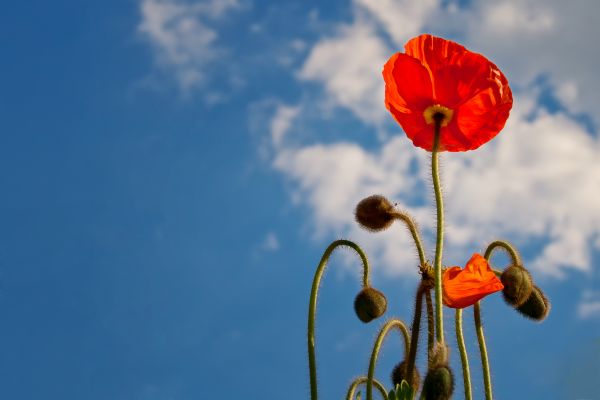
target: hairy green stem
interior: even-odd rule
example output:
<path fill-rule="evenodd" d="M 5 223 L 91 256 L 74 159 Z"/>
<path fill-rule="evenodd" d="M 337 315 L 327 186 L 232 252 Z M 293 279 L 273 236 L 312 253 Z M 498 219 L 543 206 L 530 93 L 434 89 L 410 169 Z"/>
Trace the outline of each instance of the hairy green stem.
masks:
<path fill-rule="evenodd" d="M 426 289 L 422 282 L 418 288 L 415 300 L 415 307 L 413 321 L 411 331 L 410 349 L 408 354 L 406 375 L 412 388 L 412 379 L 415 363 L 420 331 L 420 324 L 422 313 L 422 301 Z M 419 388 L 414 386 L 413 389 L 417 392 Z"/>
<path fill-rule="evenodd" d="M 412 236 L 416 246 L 421 266 L 424 266 L 426 262 L 424 249 L 422 243 L 418 229 L 418 228 L 415 222 L 409 215 L 398 211 L 392 213 L 393 217 L 400 220 L 404 222 L 409 230 Z"/>
<path fill-rule="evenodd" d="M 405 345 L 405 351 L 410 348 L 410 341 L 408 331 L 404 323 L 398 319 L 391 319 L 384 324 L 384 325 L 381 329 L 375 342 L 371 355 L 368 372 L 366 386 L 366 390 L 367 400 L 372 400 L 372 389 L 376 364 L 379 352 L 384 339 L 390 330 L 396 328 L 403 334 Z"/>
<path fill-rule="evenodd" d="M 431 358 L 434 345 L 435 330 L 434 323 L 434 319 L 433 304 L 431 295 L 431 291 L 428 289 L 425 294 L 427 311 L 428 329 L 428 367 L 432 366 L 431 365 Z"/>
<path fill-rule="evenodd" d="M 497 248 L 501 248 L 505 250 L 509 255 L 514 266 L 515 265 L 522 266 L 521 258 L 518 252 L 512 245 L 505 241 L 497 240 L 489 244 L 484 254 L 484 259 L 489 260 L 493 252 Z"/>
<path fill-rule="evenodd" d="M 363 268 L 363 287 L 369 287 L 369 267 L 367 258 L 365 254 L 359 246 L 353 242 L 346 240 L 336 240 L 330 244 L 323 254 L 315 273 L 312 285 L 309 305 L 308 320 L 308 333 L 307 337 L 308 341 L 309 370 L 310 376 L 311 400 L 317 400 L 318 397 L 317 382 L 316 357 L 315 352 L 315 327 L 316 307 L 318 295 L 318 291 L 321 279 L 331 253 L 339 246 L 346 246 L 351 248 L 357 252 L 361 259 Z"/>
<path fill-rule="evenodd" d="M 366 383 L 368 378 L 366 376 L 362 376 L 355 379 L 351 384 L 349 388 L 347 393 L 346 400 L 354 400 L 355 392 L 358 386 L 362 384 Z M 385 387 L 378 380 L 374 379 L 373 382 L 375 386 L 379 391 L 383 399 L 387 399 L 387 395 Z"/>
<path fill-rule="evenodd" d="M 464 385 L 465 400 L 472 400 L 471 378 L 470 373 L 469 362 L 464 340 L 462 324 L 462 309 L 457 308 L 455 316 L 455 325 L 457 342 L 459 349 L 461 360 Z"/>
<path fill-rule="evenodd" d="M 435 278 L 435 289 L 436 319 L 437 333 L 436 337 L 438 342 L 444 343 L 443 319 L 442 300 L 442 262 L 443 240 L 443 228 L 444 220 L 443 201 L 440 183 L 439 170 L 439 148 L 441 124 L 442 120 L 439 118 L 435 118 L 434 133 L 434 139 L 432 153 L 432 160 L 431 164 L 432 170 L 432 177 L 436 203 L 437 215 L 436 247 L 434 260 Z"/>
<path fill-rule="evenodd" d="M 483 326 L 481 320 L 480 302 L 476 302 L 474 306 L 474 317 L 480 352 L 483 373 L 485 392 L 485 396 L 486 400 L 492 400 L 492 390 L 491 379 L 488 356 L 487 351 L 483 329 Z"/>

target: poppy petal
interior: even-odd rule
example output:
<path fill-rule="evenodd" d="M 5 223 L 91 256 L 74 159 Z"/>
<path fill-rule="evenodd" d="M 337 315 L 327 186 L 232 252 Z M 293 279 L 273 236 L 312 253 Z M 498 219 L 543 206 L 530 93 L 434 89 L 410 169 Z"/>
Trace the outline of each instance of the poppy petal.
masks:
<path fill-rule="evenodd" d="M 465 47 L 457 43 L 438 37 L 427 34 L 423 34 L 408 41 L 405 45 L 405 53 L 421 61 L 429 71 L 434 72 L 446 65 L 449 59 L 468 51 Z"/>
<path fill-rule="evenodd" d="M 474 254 L 468 262 L 464 269 L 457 267 L 448 268 L 444 273 L 442 278 L 443 282 L 443 301 L 446 306 L 453 308 L 464 308 L 474 304 L 487 295 L 503 289 L 503 285 L 488 264 L 487 260 L 479 254 Z"/>
<path fill-rule="evenodd" d="M 386 83 L 386 95 L 385 102 L 389 109 L 391 106 L 401 112 L 416 111 L 421 111 L 431 102 L 432 96 L 432 88 L 430 76 L 427 71 L 418 60 L 405 54 L 399 53 L 395 53 L 384 66 L 383 73 L 384 79 Z"/>

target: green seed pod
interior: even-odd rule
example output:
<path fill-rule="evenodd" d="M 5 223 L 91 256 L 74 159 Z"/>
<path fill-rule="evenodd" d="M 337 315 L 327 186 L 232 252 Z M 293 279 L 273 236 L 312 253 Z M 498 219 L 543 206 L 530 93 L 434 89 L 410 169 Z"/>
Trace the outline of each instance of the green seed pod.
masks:
<path fill-rule="evenodd" d="M 358 317 L 362 322 L 367 323 L 383 315 L 387 308 L 387 299 L 383 293 L 371 287 L 366 287 L 361 290 L 355 298 L 354 307 L 356 313 Z"/>
<path fill-rule="evenodd" d="M 413 369 L 412 375 L 412 379 L 408 379 L 407 369 L 408 365 L 405 359 L 396 365 L 393 370 L 391 377 L 394 387 L 397 385 L 401 385 L 402 381 L 404 380 L 408 383 L 410 387 L 417 391 L 420 385 L 420 375 L 417 370 L 416 365 Z"/>
<path fill-rule="evenodd" d="M 388 228 L 392 224 L 394 220 L 392 203 L 384 197 L 380 195 L 374 195 L 361 200 L 358 204 L 355 211 L 355 217 L 357 222 L 363 227 L 371 231 L 380 231 Z"/>
<path fill-rule="evenodd" d="M 550 304 L 548 300 L 543 293 L 537 286 L 533 285 L 532 291 L 528 299 L 519 307 L 517 309 L 521 314 L 528 318 L 538 321 L 544 320 L 547 316 L 550 310 Z"/>
<path fill-rule="evenodd" d="M 513 265 L 504 270 L 500 278 L 504 288 L 502 292 L 505 300 L 508 304 L 514 307 L 518 307 L 525 303 L 531 294 L 533 286 L 531 277 L 529 273 L 524 267 Z"/>
<path fill-rule="evenodd" d="M 423 389 L 424 398 L 428 400 L 448 400 L 452 397 L 454 386 L 454 379 L 451 370 L 448 366 L 442 366 L 429 370 L 424 382 Z"/>

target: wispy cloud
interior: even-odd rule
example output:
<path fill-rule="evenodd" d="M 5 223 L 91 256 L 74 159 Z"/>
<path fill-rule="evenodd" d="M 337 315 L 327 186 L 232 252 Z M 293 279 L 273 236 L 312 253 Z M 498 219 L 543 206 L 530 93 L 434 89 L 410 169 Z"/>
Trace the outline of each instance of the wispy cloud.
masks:
<path fill-rule="evenodd" d="M 262 250 L 271 252 L 279 250 L 280 246 L 279 240 L 277 236 L 274 232 L 268 232 L 263 241 L 261 245 Z"/>
<path fill-rule="evenodd" d="M 138 33 L 152 45 L 157 66 L 162 71 L 173 77 L 180 90 L 185 94 L 203 85 L 207 76 L 207 68 L 226 54 L 225 48 L 218 44 L 219 33 L 214 25 L 229 12 L 241 8 L 239 0 L 210 0 L 202 2 L 191 3 L 175 0 L 140 0 L 140 6 L 141 20 L 138 26 Z"/>
<path fill-rule="evenodd" d="M 585 291 L 582 296 L 582 298 L 578 306 L 577 311 L 579 318 L 584 319 L 588 319 L 596 317 L 600 317 L 600 291 Z"/>
<path fill-rule="evenodd" d="M 278 104 L 275 110 L 275 114 L 272 119 L 270 125 L 271 140 L 273 145 L 277 147 L 282 144 L 286 134 L 290 129 L 294 120 L 298 115 L 300 111 L 300 107 L 296 106 L 290 106 L 283 104 Z"/>

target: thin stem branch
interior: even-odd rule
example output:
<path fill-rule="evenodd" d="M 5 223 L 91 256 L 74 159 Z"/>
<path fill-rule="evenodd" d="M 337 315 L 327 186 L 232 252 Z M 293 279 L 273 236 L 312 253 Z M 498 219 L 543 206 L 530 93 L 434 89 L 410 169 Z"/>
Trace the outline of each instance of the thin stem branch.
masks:
<path fill-rule="evenodd" d="M 442 303 L 442 262 L 443 240 L 443 230 L 444 218 L 443 201 L 440 182 L 439 171 L 439 148 L 441 124 L 441 119 L 436 117 L 434 128 L 434 140 L 432 152 L 432 177 L 436 204 L 437 216 L 436 248 L 434 261 L 435 277 L 435 293 L 436 311 L 437 341 L 444 344 L 443 318 Z"/>
<path fill-rule="evenodd" d="M 485 392 L 485 396 L 486 400 L 492 400 L 492 388 L 491 379 L 488 356 L 487 351 L 483 329 L 483 326 L 481 320 L 480 302 L 476 302 L 474 306 L 474 317 L 479 346 L 481 358 L 484 382 Z"/>
<path fill-rule="evenodd" d="M 366 392 L 367 400 L 372 400 L 372 389 L 376 364 L 379 352 L 384 339 L 390 330 L 395 328 L 401 331 L 403 335 L 405 343 L 405 349 L 410 346 L 410 341 L 408 331 L 405 324 L 400 319 L 392 319 L 387 321 L 381 329 L 375 342 L 370 359 L 366 387 Z"/>
<path fill-rule="evenodd" d="M 434 322 L 433 301 L 432 303 L 431 291 L 428 289 L 425 294 L 426 302 L 427 313 L 428 327 L 428 367 L 432 366 L 431 365 L 431 358 L 434 345 L 435 329 Z"/>
<path fill-rule="evenodd" d="M 455 320 L 455 325 L 457 342 L 459 349 L 461 360 L 464 385 L 465 400 L 471 400 L 472 398 L 471 380 L 470 373 L 469 362 L 464 340 L 462 324 L 462 309 L 456 309 Z"/>
<path fill-rule="evenodd" d="M 362 376 L 355 379 L 351 384 L 349 388 L 347 393 L 346 400 L 354 400 L 355 392 L 358 386 L 367 382 L 368 378 L 366 376 Z M 375 386 L 379 391 L 383 399 L 387 399 L 387 395 L 385 387 L 377 380 L 373 378 L 373 382 Z"/>
<path fill-rule="evenodd" d="M 484 258 L 489 261 L 492 254 L 495 249 L 500 248 L 504 249 L 509 255 L 514 266 L 515 265 L 522 266 L 521 258 L 517 250 L 509 243 L 501 240 L 497 240 L 489 244 L 484 254 Z"/>
<path fill-rule="evenodd" d="M 415 366 L 416 356 L 419 338 L 420 328 L 420 324 L 422 313 L 422 307 L 423 297 L 426 289 L 422 282 L 418 288 L 415 300 L 415 307 L 413 321 L 411 331 L 410 350 L 408 354 L 406 375 L 411 388 L 413 383 L 412 381 L 413 373 Z M 415 393 L 419 388 L 414 386 Z"/>
<path fill-rule="evenodd" d="M 348 246 L 357 252 L 361 259 L 363 270 L 363 287 L 369 287 L 369 267 L 367 258 L 365 254 L 359 246 L 353 242 L 346 240 L 336 240 L 330 244 L 323 254 L 315 273 L 312 285 L 309 305 L 308 320 L 308 333 L 307 338 L 308 346 L 309 366 L 311 393 L 311 400 L 318 400 L 317 379 L 317 374 L 315 348 L 315 327 L 316 307 L 318 295 L 318 291 L 321 279 L 331 253 L 339 246 Z"/>
<path fill-rule="evenodd" d="M 418 229 L 418 228 L 415 222 L 408 214 L 398 211 L 394 211 L 392 214 L 394 218 L 403 221 L 409 230 L 412 236 L 416 246 L 420 262 L 421 265 L 425 265 L 426 262 L 424 249 L 422 243 Z"/>

